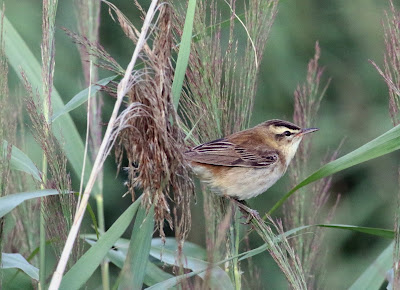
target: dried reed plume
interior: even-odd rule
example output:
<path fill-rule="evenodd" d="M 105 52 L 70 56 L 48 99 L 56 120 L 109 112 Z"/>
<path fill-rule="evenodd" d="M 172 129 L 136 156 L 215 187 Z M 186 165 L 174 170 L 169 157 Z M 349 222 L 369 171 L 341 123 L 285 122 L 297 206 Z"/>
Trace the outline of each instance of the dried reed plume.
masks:
<path fill-rule="evenodd" d="M 142 189 L 144 195 L 143 202 L 148 207 L 155 205 L 155 217 L 160 236 L 164 237 L 164 224 L 166 219 L 170 226 L 175 228 L 176 235 L 181 241 L 185 238 L 189 230 L 191 222 L 190 209 L 190 201 L 193 191 L 193 185 L 189 176 L 189 170 L 183 159 L 182 153 L 184 149 L 183 136 L 178 127 L 176 112 L 173 106 L 171 90 L 173 77 L 173 69 L 171 65 L 172 36 L 171 27 L 171 5 L 160 5 L 158 19 L 153 29 L 152 46 L 145 44 L 141 57 L 144 67 L 141 71 L 137 72 L 137 80 L 127 94 L 128 98 L 127 107 L 121 114 L 120 121 L 121 130 L 119 134 L 116 149 L 116 157 L 121 167 L 123 156 L 127 157 L 129 163 L 127 167 L 128 177 L 127 186 L 133 200 L 138 187 Z M 119 23 L 128 37 L 136 44 L 139 36 L 139 32 L 116 7 L 109 3 L 110 7 L 116 12 Z M 137 115 L 137 108 L 140 108 L 140 116 Z M 170 201 L 174 203 L 172 211 Z"/>
<path fill-rule="evenodd" d="M 160 14 L 153 29 L 152 44 L 144 43 L 143 50 L 140 55 L 144 68 L 135 72 L 130 82 L 130 89 L 127 93 L 128 97 L 127 107 L 120 115 L 117 120 L 117 129 L 113 135 L 118 136 L 116 151 L 116 157 L 120 167 L 125 156 L 129 162 L 127 167 L 128 177 L 126 184 L 133 200 L 137 189 L 142 189 L 145 196 L 143 202 L 148 206 L 155 205 L 155 216 L 160 234 L 164 237 L 164 223 L 166 219 L 170 226 L 175 228 L 176 235 L 181 239 L 185 238 L 190 227 L 190 198 L 193 192 L 193 187 L 187 167 L 183 160 L 182 152 L 184 151 L 183 136 L 179 129 L 176 114 L 172 102 L 171 90 L 173 75 L 173 69 L 171 65 L 172 38 L 171 31 L 171 6 L 164 4 L 159 7 Z M 66 30 L 67 34 L 78 44 L 82 46 L 87 54 L 95 57 L 98 66 L 120 74 L 125 72 L 119 64 L 97 43 L 91 41 L 82 35 L 78 35 Z M 110 2 L 104 1 L 114 13 L 122 29 L 136 46 L 140 33 L 120 10 Z M 144 14 L 144 10 L 135 2 L 140 11 Z M 174 202 L 174 207 L 171 211 L 170 201 Z M 114 88 L 107 88 L 112 92 Z"/>
<path fill-rule="evenodd" d="M 302 189 L 297 195 L 292 195 L 288 202 L 284 207 L 285 215 L 285 227 L 289 229 L 298 227 L 308 224 L 313 224 L 330 221 L 336 208 L 336 204 L 327 215 L 324 215 L 324 207 L 328 200 L 332 177 L 328 177 L 317 182 L 308 190 Z M 296 124 L 303 128 L 314 127 L 320 104 L 329 84 L 329 80 L 322 88 L 320 87 L 321 79 L 324 69 L 319 66 L 320 50 L 318 42 L 315 43 L 315 56 L 309 61 L 306 80 L 304 84 L 298 86 L 294 93 L 294 114 L 293 119 Z M 306 278 L 307 289 L 318 289 L 321 285 L 316 273 L 320 273 L 320 262 L 318 262 L 323 255 L 320 248 L 323 240 L 323 229 L 317 228 L 313 235 L 301 235 L 297 238 L 291 240 L 291 244 L 296 250 L 303 266 Z M 292 162 L 290 173 L 291 182 L 293 186 L 298 184 L 306 175 L 308 167 L 308 161 L 311 157 L 311 139 L 303 140 Z M 337 156 L 339 150 L 336 150 L 331 157 L 325 158 L 326 162 L 334 160 Z"/>
<path fill-rule="evenodd" d="M 400 57 L 399 53 L 400 47 L 400 12 L 395 7 L 392 0 L 389 0 L 390 7 L 390 11 L 385 11 L 386 19 L 382 23 L 384 30 L 385 49 L 384 58 L 384 67 L 383 71 L 375 62 L 370 61 L 384 79 L 388 87 L 389 95 L 389 111 L 390 117 L 394 126 L 400 124 Z M 400 187 L 397 196 L 397 203 L 394 228 L 395 234 L 395 241 L 393 259 L 393 265 L 394 277 L 392 284 L 393 289 L 400 289 L 400 207 Z M 399 184 L 400 185 L 400 169 L 399 171 Z"/>

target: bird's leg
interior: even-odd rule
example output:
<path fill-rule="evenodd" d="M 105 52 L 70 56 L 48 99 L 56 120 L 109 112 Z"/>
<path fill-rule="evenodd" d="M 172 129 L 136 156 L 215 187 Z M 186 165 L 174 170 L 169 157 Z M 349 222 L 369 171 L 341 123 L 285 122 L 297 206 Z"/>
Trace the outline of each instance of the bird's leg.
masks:
<path fill-rule="evenodd" d="M 254 217 L 256 220 L 260 220 L 260 218 L 259 213 L 255 210 L 251 209 L 244 200 L 238 200 L 234 198 L 230 198 L 238 207 L 241 212 L 246 215 L 247 215 L 247 218 L 245 224 L 249 224 Z"/>

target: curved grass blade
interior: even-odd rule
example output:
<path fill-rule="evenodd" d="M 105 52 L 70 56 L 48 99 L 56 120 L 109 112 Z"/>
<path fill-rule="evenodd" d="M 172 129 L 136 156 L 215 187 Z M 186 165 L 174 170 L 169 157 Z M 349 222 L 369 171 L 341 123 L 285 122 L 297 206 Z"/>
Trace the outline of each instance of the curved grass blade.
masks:
<path fill-rule="evenodd" d="M 381 286 L 385 279 L 385 273 L 392 267 L 393 251 L 394 243 L 391 243 L 378 257 L 375 261 L 373 261 L 370 265 L 359 277 L 351 286 L 348 290 L 369 289 L 381 289 Z"/>
<path fill-rule="evenodd" d="M 349 230 L 353 231 L 381 237 L 389 239 L 393 239 L 394 237 L 394 231 L 392 230 L 378 228 L 364 227 L 350 225 L 334 224 L 319 224 L 318 227 L 332 228 Z"/>
<path fill-rule="evenodd" d="M 7 269 L 14 268 L 22 270 L 24 272 L 32 278 L 38 281 L 39 279 L 39 269 L 30 264 L 21 254 L 17 253 L 2 253 L 1 258 L 0 270 L 1 269 Z"/>
<path fill-rule="evenodd" d="M 239 257 L 231 257 L 234 258 L 239 258 L 239 261 L 241 261 L 249 258 L 266 251 L 267 249 L 268 251 L 268 245 L 266 244 L 264 244 L 256 248 L 242 253 L 237 256 Z M 300 231 L 306 229 L 313 227 L 313 225 L 308 225 L 310 226 L 302 226 L 288 231 L 283 234 L 285 235 L 283 236 L 288 237 L 295 234 Z M 276 241 L 275 240 L 276 243 L 280 242 L 281 238 L 280 235 L 278 235 Z"/>
<path fill-rule="evenodd" d="M 172 87 L 173 102 L 176 110 L 178 109 L 179 101 L 188 63 L 190 52 L 192 36 L 193 26 L 196 4 L 196 0 L 189 0 L 186 14 L 184 27 L 177 60 L 176 64 L 174 77 Z"/>
<path fill-rule="evenodd" d="M 299 227 L 285 232 L 285 237 L 291 236 L 302 230 L 309 229 L 313 227 L 317 227 L 334 228 L 343 230 L 347 230 L 364 233 L 366 234 L 392 239 L 394 238 L 394 231 L 385 229 L 378 228 L 362 227 L 350 225 L 336 224 L 319 224 L 317 225 L 311 225 Z M 268 246 L 265 244 L 256 248 L 240 254 L 239 262 L 246 259 L 261 253 L 267 250 Z M 277 236 L 277 243 L 280 239 L 280 236 Z"/>
<path fill-rule="evenodd" d="M 26 200 L 41 197 L 52 195 L 55 195 L 60 194 L 55 190 L 50 189 L 46 190 L 43 190 L 31 192 L 16 193 L 0 197 L 0 219 L 20 204 Z"/>
<path fill-rule="evenodd" d="M 107 232 L 100 236 L 99 240 L 87 251 L 65 275 L 63 278 L 59 289 L 78 289 L 90 278 L 110 249 L 125 231 L 130 224 L 141 202 L 141 198 L 138 198 L 114 223 L 108 230 Z"/>
<path fill-rule="evenodd" d="M 299 189 L 315 181 L 333 174 L 353 166 L 367 161 L 387 154 L 400 149 L 400 124 L 375 139 L 367 143 L 355 150 L 325 165 L 305 179 L 291 190 L 272 207 L 268 214 L 269 216 L 278 208 L 295 192 Z"/>
<path fill-rule="evenodd" d="M 18 77 L 22 80 L 20 72 L 23 69 L 34 91 L 42 92 L 41 66 L 33 54 L 24 41 L 7 18 L 4 16 L 3 25 L 6 32 L 4 35 L 5 45 L 5 52 L 9 63 L 16 73 Z M 57 119 L 53 126 L 53 133 L 61 144 L 70 163 L 77 176 L 81 176 L 83 165 L 84 145 L 75 125 L 72 120 L 69 114 L 64 114 Z M 52 106 L 54 111 L 61 110 L 64 106 L 63 100 L 54 86 L 52 89 Z M 92 167 L 91 163 L 88 159 L 86 162 L 85 175 L 85 183 L 86 183 Z"/>
<path fill-rule="evenodd" d="M 12 149 L 11 156 L 10 165 L 12 169 L 22 171 L 31 175 L 37 180 L 39 181 L 41 180 L 40 176 L 40 172 L 30 158 L 23 152 L 15 146 L 13 144 Z M 3 157 L 6 153 L 8 143 L 6 140 L 3 140 Z"/>
<path fill-rule="evenodd" d="M 152 206 L 146 214 L 146 208 L 142 207 L 139 210 L 137 215 L 132 233 L 128 251 L 125 262 L 120 275 L 120 281 L 119 289 L 142 289 L 144 279 L 146 271 L 151 244 L 152 235 L 154 228 L 154 206 Z"/>
<path fill-rule="evenodd" d="M 89 97 L 88 95 L 89 93 L 89 88 L 86 88 L 77 94 L 66 104 L 56 112 L 52 115 L 51 122 L 53 122 L 59 117 L 70 112 L 71 111 L 75 109 L 87 101 Z M 90 97 L 93 97 L 102 87 L 106 85 L 117 77 L 117 75 L 116 75 L 102 79 L 95 84 L 90 87 L 90 91 L 91 93 Z"/>

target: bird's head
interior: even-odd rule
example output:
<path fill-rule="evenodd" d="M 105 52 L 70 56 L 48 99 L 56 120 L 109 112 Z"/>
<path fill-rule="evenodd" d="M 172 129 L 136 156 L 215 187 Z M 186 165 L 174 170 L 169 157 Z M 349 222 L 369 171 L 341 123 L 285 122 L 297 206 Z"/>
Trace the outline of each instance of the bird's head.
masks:
<path fill-rule="evenodd" d="M 304 135 L 314 132 L 318 130 L 318 128 L 302 128 L 290 122 L 276 119 L 265 122 L 259 125 L 262 129 L 268 141 L 269 145 L 282 152 L 285 157 L 287 163 L 289 163 L 293 157 L 296 152 L 300 142 Z"/>

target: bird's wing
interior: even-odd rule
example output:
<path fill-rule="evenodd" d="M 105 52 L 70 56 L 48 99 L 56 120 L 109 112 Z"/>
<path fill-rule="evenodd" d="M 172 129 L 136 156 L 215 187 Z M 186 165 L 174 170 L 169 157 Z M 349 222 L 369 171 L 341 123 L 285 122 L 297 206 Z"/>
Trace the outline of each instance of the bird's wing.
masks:
<path fill-rule="evenodd" d="M 216 165 L 246 167 L 267 167 L 274 163 L 278 160 L 278 152 L 274 150 L 261 150 L 263 149 L 252 150 L 233 143 L 224 138 L 205 143 L 195 147 L 185 153 L 185 156 L 188 160 L 207 164 Z"/>

